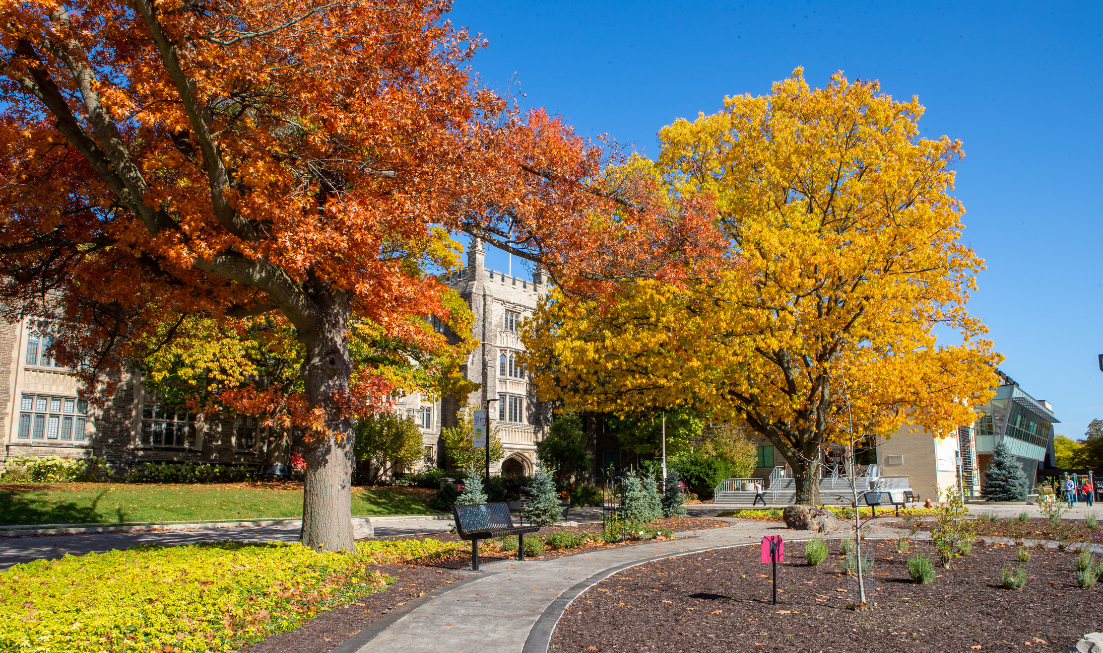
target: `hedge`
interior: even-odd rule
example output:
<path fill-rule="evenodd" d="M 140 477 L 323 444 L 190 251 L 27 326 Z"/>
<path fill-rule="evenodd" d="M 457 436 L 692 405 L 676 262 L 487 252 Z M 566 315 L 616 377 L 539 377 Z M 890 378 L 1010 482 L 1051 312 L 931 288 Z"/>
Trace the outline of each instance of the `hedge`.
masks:
<path fill-rule="evenodd" d="M 357 555 L 313 551 L 298 544 L 259 544 L 225 543 L 170 547 L 146 545 L 104 553 L 19 564 L 0 574 L 0 650 L 42 653 L 120 651 L 230 651 L 298 626 L 318 613 L 347 603 L 354 597 L 384 588 L 392 579 L 363 566 L 375 563 L 391 564 L 448 555 L 467 547 L 457 542 L 399 540 L 358 543 Z"/>

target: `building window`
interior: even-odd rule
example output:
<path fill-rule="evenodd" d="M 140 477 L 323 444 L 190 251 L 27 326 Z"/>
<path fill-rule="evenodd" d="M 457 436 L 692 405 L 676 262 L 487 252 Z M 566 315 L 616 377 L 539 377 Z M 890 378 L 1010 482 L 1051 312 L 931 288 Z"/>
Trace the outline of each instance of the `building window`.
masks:
<path fill-rule="evenodd" d="M 75 398 L 55 397 L 27 394 L 22 394 L 21 399 L 17 439 L 76 441 L 86 441 L 87 401 Z"/>
<path fill-rule="evenodd" d="M 427 466 L 433 466 L 435 463 L 434 450 L 432 446 L 424 446 L 424 461 Z"/>
<path fill-rule="evenodd" d="M 143 404 L 141 439 L 141 446 L 164 447 L 196 447 L 196 435 L 195 414 L 188 412 L 185 407 L 168 406 L 161 403 Z"/>
<path fill-rule="evenodd" d="M 512 332 L 517 332 L 520 319 L 520 313 L 513 311 L 506 311 L 504 319 L 504 330 Z"/>
<path fill-rule="evenodd" d="M 25 364 L 46 367 L 58 367 L 62 366 L 52 359 L 51 359 L 48 353 L 48 349 L 54 343 L 54 335 L 46 334 L 29 333 L 27 341 Z"/>
<path fill-rule="evenodd" d="M 506 421 L 514 423 L 519 423 L 523 422 L 523 397 L 510 395 L 499 395 L 499 421 Z"/>
<path fill-rule="evenodd" d="M 258 427 L 256 418 L 252 416 L 237 416 L 234 435 L 234 446 L 235 450 L 253 450 L 256 441 L 257 429 Z"/>
<path fill-rule="evenodd" d="M 524 370 L 521 364 L 519 354 L 503 352 L 500 356 L 499 361 L 499 376 L 517 378 L 524 378 Z"/>
<path fill-rule="evenodd" d="M 418 418 L 418 422 L 421 427 L 425 429 L 429 429 L 432 428 L 432 407 L 422 407 L 419 411 Z"/>
<path fill-rule="evenodd" d="M 757 459 L 756 466 L 774 468 L 774 447 L 770 445 L 756 447 Z"/>
<path fill-rule="evenodd" d="M 508 358 L 505 352 L 500 354 L 499 365 L 499 376 L 507 376 L 508 368 Z"/>

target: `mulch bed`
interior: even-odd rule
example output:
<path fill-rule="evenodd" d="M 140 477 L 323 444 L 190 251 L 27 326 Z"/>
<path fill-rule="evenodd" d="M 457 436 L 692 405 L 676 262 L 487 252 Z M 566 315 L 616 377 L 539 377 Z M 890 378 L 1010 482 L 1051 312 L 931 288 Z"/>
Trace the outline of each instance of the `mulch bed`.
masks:
<path fill-rule="evenodd" d="M 876 562 L 866 581 L 867 595 L 874 605 L 859 612 L 849 607 L 857 602 L 856 581 L 845 573 L 837 541 L 831 541 L 829 559 L 817 568 L 804 563 L 803 548 L 795 543 L 778 570 L 778 605 L 771 605 L 770 565 L 761 564 L 758 546 L 731 548 L 653 562 L 626 570 L 601 582 L 576 599 L 557 625 L 551 642 L 556 653 L 628 651 L 680 652 L 715 651 L 964 651 L 1063 651 L 1087 632 L 1096 631 L 1103 618 L 1103 585 L 1087 590 L 1075 586 L 1075 555 L 1063 551 L 1031 550 L 1026 587 L 1016 591 L 999 588 L 1000 570 L 1017 562 L 1014 546 L 975 546 L 972 555 L 957 559 L 953 569 L 945 570 L 936 563 L 937 578 L 929 585 L 916 585 L 907 577 L 906 558 L 919 551 L 933 558 L 931 547 L 913 542 L 910 554 L 897 553 L 893 542 L 867 540 L 862 551 L 873 550 Z"/>
<path fill-rule="evenodd" d="M 426 593 L 464 578 L 465 574 L 456 573 L 452 570 L 470 568 L 470 553 L 459 555 L 429 562 L 425 565 L 377 565 L 364 568 L 377 570 L 395 578 L 395 582 L 385 590 L 361 598 L 349 606 L 323 613 L 306 623 L 301 629 L 281 633 L 244 649 L 249 653 L 327 653 L 385 614 Z M 652 523 L 653 527 L 681 531 L 729 526 L 728 522 L 711 519 L 677 518 L 660 520 Z M 381 539 L 437 539 L 443 541 L 457 541 L 459 537 L 449 532 L 416 536 L 395 536 Z M 598 523 L 564 529 L 544 528 L 537 534 L 545 536 L 557 530 L 567 530 L 600 533 L 602 526 Z M 547 550 L 535 559 L 555 557 L 588 551 L 598 547 L 591 546 L 557 551 Z M 514 557 L 516 553 L 499 556 L 479 556 L 482 563 Z M 625 544 L 605 545 L 605 548 Z"/>
<path fill-rule="evenodd" d="M 250 653 L 327 653 L 381 617 L 430 591 L 462 579 L 465 575 L 446 570 L 413 565 L 375 565 L 364 568 L 379 571 L 395 578 L 394 583 L 384 590 L 360 598 L 348 606 L 323 613 L 307 622 L 302 628 L 278 634 L 264 641 L 242 649 Z"/>
<path fill-rule="evenodd" d="M 1060 542 L 1080 542 L 1103 543 L 1103 527 L 1089 528 L 1084 520 L 1063 519 L 1056 524 L 1052 524 L 1048 519 L 1038 518 L 1031 518 L 1023 522 L 1015 518 L 1006 518 L 988 519 L 978 516 L 972 523 L 978 536 L 1003 537 L 1019 540 L 1029 539 L 1044 540 L 1052 540 Z M 915 528 L 922 531 L 929 531 L 934 524 L 933 520 L 917 520 L 909 523 L 902 520 L 888 525 L 900 528 Z"/>
<path fill-rule="evenodd" d="M 650 527 L 657 529 L 665 529 L 675 532 L 725 527 L 729 526 L 729 522 L 715 519 L 687 518 L 665 518 L 651 522 Z M 608 544 L 592 542 L 586 546 L 555 550 L 546 548 L 542 553 L 536 556 L 526 555 L 526 560 L 548 559 L 600 549 L 648 543 L 652 539 Z M 470 549 L 455 554 L 439 558 L 425 564 L 431 566 L 452 569 L 469 569 L 471 565 Z M 603 525 L 599 523 L 584 523 L 574 527 L 544 527 L 535 533 L 525 534 L 526 540 L 533 535 L 546 537 L 556 531 L 583 532 L 598 535 L 603 532 Z M 457 534 L 450 533 L 430 533 L 413 536 L 402 535 L 379 538 L 385 540 L 395 540 L 410 539 L 420 540 L 433 539 L 445 542 L 461 541 Z M 480 546 L 480 562 L 485 563 L 515 558 L 517 552 L 484 553 Z"/>

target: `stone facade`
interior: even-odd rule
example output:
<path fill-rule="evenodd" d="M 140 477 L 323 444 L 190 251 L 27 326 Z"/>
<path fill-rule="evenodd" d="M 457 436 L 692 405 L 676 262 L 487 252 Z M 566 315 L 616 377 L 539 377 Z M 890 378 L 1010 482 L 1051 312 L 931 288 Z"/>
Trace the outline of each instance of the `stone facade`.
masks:
<path fill-rule="evenodd" d="M 69 458 L 99 457 L 118 468 L 141 462 L 199 462 L 252 466 L 286 464 L 286 438 L 256 425 L 250 418 L 201 416 L 160 403 L 143 388 L 138 372 L 128 371 L 119 380 L 116 392 L 104 400 L 102 408 L 79 399 L 76 379 L 44 355 L 50 334 L 41 334 L 35 320 L 27 319 L 17 324 L 0 324 L 0 452 L 0 461 L 13 456 L 59 456 Z"/>
<path fill-rule="evenodd" d="M 538 267 L 532 281 L 485 268 L 485 249 L 478 239 L 472 239 L 466 268 L 444 277 L 443 281 L 466 301 L 475 316 L 473 331 L 479 343 L 469 356 L 463 371 L 467 379 L 481 385 L 462 402 L 450 397 L 433 401 L 416 394 L 402 398 L 398 403 L 398 411 L 415 418 L 422 427 L 427 465 L 448 466 L 440 435 L 442 427 L 455 427 L 464 408 L 485 409 L 490 398 L 492 428 L 496 429 L 505 450 L 505 459 L 491 466 L 491 473 L 520 474 L 530 475 L 534 470 L 536 445 L 550 424 L 551 413 L 546 404 L 537 401 L 529 374 L 520 367 L 518 356 L 524 349 L 518 333 L 521 322 L 529 318 L 548 289 L 543 275 Z"/>

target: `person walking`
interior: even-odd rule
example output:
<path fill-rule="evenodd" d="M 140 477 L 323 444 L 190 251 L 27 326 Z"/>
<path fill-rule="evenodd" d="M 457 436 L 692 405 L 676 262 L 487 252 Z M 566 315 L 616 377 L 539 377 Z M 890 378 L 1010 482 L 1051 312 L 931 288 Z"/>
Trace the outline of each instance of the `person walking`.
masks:
<path fill-rule="evenodd" d="M 764 499 L 764 493 L 763 486 L 761 481 L 755 481 L 755 491 L 756 495 L 752 507 L 758 504 L 759 501 L 761 501 L 764 508 L 767 505 Z"/>
<path fill-rule="evenodd" d="M 1076 485 L 1071 477 L 1066 477 L 1064 485 L 1068 507 L 1073 509 L 1076 498 Z"/>
<path fill-rule="evenodd" d="M 1082 487 L 1082 491 L 1086 499 L 1086 501 L 1089 507 L 1093 507 L 1094 503 L 1094 492 L 1095 490 L 1090 480 L 1091 479 L 1086 479 Z"/>

